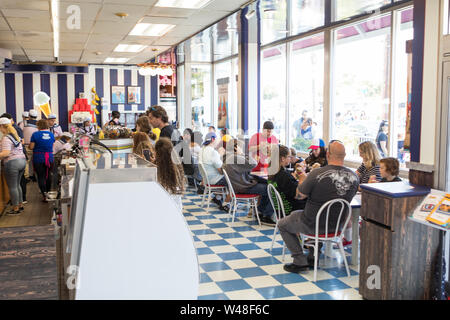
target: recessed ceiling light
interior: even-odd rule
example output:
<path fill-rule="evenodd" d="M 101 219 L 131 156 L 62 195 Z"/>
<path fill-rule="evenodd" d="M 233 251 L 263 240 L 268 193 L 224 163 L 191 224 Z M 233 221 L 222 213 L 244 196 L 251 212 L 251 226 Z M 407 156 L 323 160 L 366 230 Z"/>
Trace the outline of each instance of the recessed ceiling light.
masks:
<path fill-rule="evenodd" d="M 134 45 L 124 44 L 120 44 L 113 50 L 116 52 L 139 52 L 148 46 L 142 45 Z"/>
<path fill-rule="evenodd" d="M 184 8 L 187 9 L 199 9 L 203 7 L 210 2 L 212 1 L 210 0 L 159 0 L 154 6 L 161 7 Z"/>
<path fill-rule="evenodd" d="M 133 29 L 130 33 L 129 35 L 134 36 L 149 36 L 158 37 L 162 36 L 168 32 L 173 28 L 175 27 L 175 25 L 167 24 L 158 24 L 142 23 L 138 23 Z"/>
<path fill-rule="evenodd" d="M 109 57 L 105 59 L 104 63 L 125 63 L 129 60 L 131 59 L 127 58 L 113 58 Z"/>

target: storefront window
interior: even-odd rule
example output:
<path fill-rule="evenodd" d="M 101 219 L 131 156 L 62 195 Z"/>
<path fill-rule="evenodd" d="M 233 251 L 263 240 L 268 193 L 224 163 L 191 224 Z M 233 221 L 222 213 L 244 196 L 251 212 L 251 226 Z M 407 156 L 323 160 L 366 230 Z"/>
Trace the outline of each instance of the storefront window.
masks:
<path fill-rule="evenodd" d="M 335 18 L 334 20 L 337 21 L 345 19 L 354 16 L 375 10 L 383 6 L 391 3 L 391 0 L 334 0 Z"/>
<path fill-rule="evenodd" d="M 292 0 L 292 6 L 291 23 L 292 29 L 291 34 L 294 35 L 311 30 L 324 25 L 325 15 L 325 0 Z"/>
<path fill-rule="evenodd" d="M 192 65 L 191 80 L 191 100 L 192 120 L 192 124 L 191 128 L 195 131 L 197 130 L 202 132 L 205 134 L 208 126 L 212 124 L 211 105 L 211 65 L 207 64 L 202 65 Z"/>
<path fill-rule="evenodd" d="M 410 8 L 397 13 L 396 39 L 394 69 L 395 74 L 393 86 L 394 94 L 393 108 L 394 116 L 394 120 L 393 133 L 391 137 L 393 141 L 393 152 L 392 156 L 397 157 L 402 167 L 406 168 L 406 162 L 411 160 L 408 146 L 404 147 L 404 143 L 406 132 L 407 112 L 408 104 L 410 107 L 411 101 L 412 58 L 413 21 L 413 9 Z"/>
<path fill-rule="evenodd" d="M 286 0 L 262 0 L 259 7 L 261 18 L 262 39 L 261 40 L 262 44 L 266 44 L 280 39 L 286 38 L 288 34 L 287 23 L 287 5 Z"/>
<path fill-rule="evenodd" d="M 211 42 L 210 37 L 211 29 L 209 28 L 201 32 L 190 39 L 191 61 L 198 62 L 211 62 Z"/>
<path fill-rule="evenodd" d="M 183 63 L 185 60 L 185 54 L 184 52 L 185 44 L 184 42 L 178 45 L 176 50 L 177 60 L 178 63 Z"/>
<path fill-rule="evenodd" d="M 261 54 L 261 124 L 261 128 L 264 121 L 270 120 L 275 124 L 274 133 L 281 143 L 286 143 L 286 92 L 286 45 L 281 45 L 263 50 Z"/>
<path fill-rule="evenodd" d="M 230 56 L 238 53 L 238 38 L 239 32 L 237 22 L 237 13 L 215 24 L 212 28 L 214 61 L 215 60 L 219 60 Z"/>
<path fill-rule="evenodd" d="M 391 19 L 390 15 L 385 15 L 352 25 L 341 28 L 335 31 L 335 48 L 333 77 L 334 81 L 333 87 L 334 91 L 332 102 L 332 138 L 341 140 L 345 144 L 347 156 L 350 160 L 360 161 L 358 146 L 365 141 L 376 141 L 380 124 L 383 120 L 389 120 L 389 106 L 390 102 L 389 91 L 390 57 L 390 27 Z"/>
<path fill-rule="evenodd" d="M 289 145 L 293 147 L 298 151 L 307 152 L 313 138 L 322 138 L 323 130 L 323 95 L 324 61 L 324 35 L 322 33 L 317 35 L 296 41 L 291 44 L 291 52 L 289 68 L 290 79 L 289 102 L 289 118 L 290 140 Z"/>

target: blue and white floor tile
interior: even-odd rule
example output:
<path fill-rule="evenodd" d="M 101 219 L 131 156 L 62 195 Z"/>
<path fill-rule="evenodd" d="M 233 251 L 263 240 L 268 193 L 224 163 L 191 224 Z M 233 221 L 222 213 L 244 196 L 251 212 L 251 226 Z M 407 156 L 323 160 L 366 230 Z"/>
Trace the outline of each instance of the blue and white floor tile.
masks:
<path fill-rule="evenodd" d="M 183 199 L 183 213 L 192 234 L 197 251 L 200 268 L 200 277 L 199 300 L 317 300 L 361 300 L 358 292 L 359 266 L 349 265 L 352 276 L 348 277 L 340 255 L 334 255 L 325 261 L 323 250 L 317 275 L 317 281 L 313 283 L 313 270 L 298 274 L 290 273 L 283 270 L 283 265 L 293 261 L 287 248 L 283 263 L 282 256 L 283 242 L 278 232 L 273 251 L 270 250 L 274 228 L 262 225 L 261 228 L 257 222 L 248 217 L 245 206 L 237 212 L 237 216 L 233 224 L 228 214 L 220 210 L 211 202 L 209 212 L 206 212 L 206 205 L 201 209 L 201 196 L 189 189 Z M 350 263 L 350 249 L 346 248 L 347 259 Z"/>

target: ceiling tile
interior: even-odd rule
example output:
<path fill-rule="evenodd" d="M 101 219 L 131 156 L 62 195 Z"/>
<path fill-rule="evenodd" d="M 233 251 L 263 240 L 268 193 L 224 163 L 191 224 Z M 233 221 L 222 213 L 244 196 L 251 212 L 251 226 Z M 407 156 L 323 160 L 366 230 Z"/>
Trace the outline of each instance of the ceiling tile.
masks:
<path fill-rule="evenodd" d="M 11 50 L 16 49 L 20 49 L 20 44 L 16 41 L 10 41 L 0 40 L 0 47 L 2 48 Z"/>
<path fill-rule="evenodd" d="M 10 31 L 10 29 L 8 25 L 2 16 L 1 18 L 0 16 L 0 31 Z"/>
<path fill-rule="evenodd" d="M 158 0 L 131 0 L 127 1 L 127 4 L 134 5 L 139 5 L 152 6 L 157 3 Z M 122 4 L 125 2 L 122 0 L 104 0 L 104 3 L 111 4 Z"/>
<path fill-rule="evenodd" d="M 168 8 L 162 7 L 153 7 L 147 14 L 147 16 L 164 17 L 177 17 L 181 18 L 185 17 L 185 18 L 190 16 L 198 10 L 192 9 Z"/>
<path fill-rule="evenodd" d="M 31 41 L 35 42 L 44 41 L 52 41 L 53 39 L 53 33 L 51 32 L 33 32 L 21 31 L 17 31 L 16 34 L 16 40 L 23 41 Z"/>
<path fill-rule="evenodd" d="M 0 2 L 0 6 L 2 9 L 17 9 L 36 10 L 49 11 L 49 1 L 47 0 L 1 0 Z"/>
<path fill-rule="evenodd" d="M 0 34 L 0 41 L 4 40 L 8 41 L 12 41 L 16 40 L 15 33 L 12 31 L 1 31 Z"/>
<path fill-rule="evenodd" d="M 97 34 L 108 35 L 120 35 L 124 36 L 128 34 L 132 30 L 136 23 L 131 23 L 123 21 L 118 22 L 104 21 L 97 21 L 93 29 L 93 33 Z"/>
<path fill-rule="evenodd" d="M 88 40 L 89 34 L 87 33 L 79 33 L 61 32 L 60 37 L 61 41 L 70 41 L 76 43 L 84 43 Z"/>
<path fill-rule="evenodd" d="M 15 9 L 2 9 L 3 15 L 7 18 L 22 18 L 43 19 L 50 19 L 50 14 L 48 10 L 45 11 L 41 10 L 35 10 Z"/>
<path fill-rule="evenodd" d="M 162 37 L 152 42 L 152 45 L 156 45 L 167 46 L 165 45 L 171 46 L 175 45 L 185 39 L 184 37 L 172 37 L 166 36 L 168 37 Z"/>
<path fill-rule="evenodd" d="M 132 44 L 136 44 L 149 45 L 159 37 L 149 37 L 131 36 L 126 36 L 120 43 Z"/>
<path fill-rule="evenodd" d="M 32 41 L 19 41 L 20 45 L 25 49 L 38 49 L 49 48 L 53 49 L 53 41 L 40 41 L 36 42 Z"/>
<path fill-rule="evenodd" d="M 115 44 L 122 40 L 124 37 L 124 36 L 116 34 L 107 35 L 99 34 L 91 34 L 89 38 L 89 43 L 92 44 L 96 43 L 97 44 Z"/>
<path fill-rule="evenodd" d="M 51 25 L 49 19 L 45 19 L 41 18 L 40 19 L 20 18 L 9 18 L 7 19 L 14 31 L 29 31 L 48 32 L 52 32 Z"/>
<path fill-rule="evenodd" d="M 76 50 L 80 51 L 80 55 L 81 54 L 81 50 L 85 49 L 84 48 L 84 43 L 76 43 L 68 41 L 61 41 L 60 44 L 60 49 L 75 50 Z"/>
<path fill-rule="evenodd" d="M 168 33 L 167 36 L 174 37 L 185 37 L 185 38 L 194 34 L 195 34 L 200 31 L 198 26 L 177 26 Z"/>

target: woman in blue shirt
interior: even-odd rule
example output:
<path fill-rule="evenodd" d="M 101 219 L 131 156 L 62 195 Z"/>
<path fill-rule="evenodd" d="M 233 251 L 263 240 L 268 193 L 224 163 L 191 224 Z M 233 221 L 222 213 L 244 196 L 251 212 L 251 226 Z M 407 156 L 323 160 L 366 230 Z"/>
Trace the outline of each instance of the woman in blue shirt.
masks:
<path fill-rule="evenodd" d="M 53 156 L 53 145 L 55 141 L 54 135 L 49 130 L 48 122 L 45 120 L 38 120 L 37 125 L 38 131 L 31 136 L 29 148 L 33 151 L 33 166 L 36 173 L 39 187 L 43 197 L 43 201 L 46 202 L 46 195 L 49 190 L 50 192 L 51 184 L 51 175 L 54 161 Z"/>

